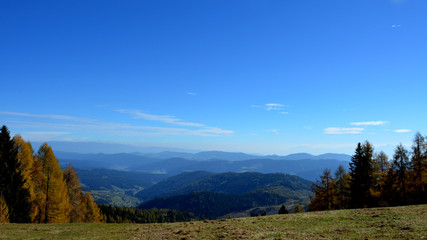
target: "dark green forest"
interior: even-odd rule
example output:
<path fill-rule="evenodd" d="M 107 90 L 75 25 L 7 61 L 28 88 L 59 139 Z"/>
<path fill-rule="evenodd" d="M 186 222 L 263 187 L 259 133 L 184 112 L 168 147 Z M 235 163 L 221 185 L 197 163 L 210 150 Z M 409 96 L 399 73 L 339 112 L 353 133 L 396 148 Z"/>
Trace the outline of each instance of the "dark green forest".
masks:
<path fill-rule="evenodd" d="M 100 204 L 99 207 L 106 223 L 155 223 L 178 222 L 190 221 L 195 219 L 194 215 L 190 213 L 176 210 L 162 209 L 140 209 L 124 207 L 113 206 L 104 204 Z"/>

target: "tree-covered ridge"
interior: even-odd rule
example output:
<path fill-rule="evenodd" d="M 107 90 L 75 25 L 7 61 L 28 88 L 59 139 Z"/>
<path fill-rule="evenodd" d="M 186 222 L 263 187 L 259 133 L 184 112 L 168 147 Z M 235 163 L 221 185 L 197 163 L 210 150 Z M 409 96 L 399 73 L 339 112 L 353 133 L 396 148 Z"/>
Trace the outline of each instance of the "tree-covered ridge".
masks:
<path fill-rule="evenodd" d="M 204 172 L 195 172 L 195 176 L 208 175 L 187 185 L 176 191 L 163 193 L 168 197 L 162 197 L 153 199 L 140 205 L 139 208 L 145 209 L 156 208 L 165 208 L 191 212 L 200 217 L 215 218 L 220 217 L 233 212 L 241 212 L 252 208 L 270 206 L 283 204 L 289 200 L 301 201 L 307 203 L 309 200 L 311 182 L 298 177 L 284 174 L 265 174 L 249 172 L 245 173 L 226 173 L 210 175 Z M 190 172 L 173 179 L 180 179 L 183 177 L 191 177 Z"/>
<path fill-rule="evenodd" d="M 219 193 L 234 194 L 242 194 L 260 189 L 268 190 L 277 192 L 288 197 L 292 197 L 300 191 L 310 191 L 311 182 L 296 176 L 281 173 L 265 174 L 253 172 L 237 173 L 229 172 L 225 173 L 193 172 L 185 173 L 169 178 L 155 185 L 136 194 L 137 197 L 144 200 L 149 200 L 156 197 L 166 197 L 186 194 L 199 191 L 207 191 Z"/>
<path fill-rule="evenodd" d="M 0 137 L 0 221 L 7 222 L 55 223 L 78 222 L 100 222 L 102 219 L 98 208 L 89 193 L 83 194 L 80 187 L 80 183 L 74 169 L 70 166 L 64 171 L 60 168 L 59 164 L 50 146 L 46 143 L 42 145 L 35 155 L 30 142 L 25 142 L 19 134 L 12 139 L 6 126 L 2 126 Z"/>
<path fill-rule="evenodd" d="M 315 192 L 315 196 L 312 200 L 310 206 L 311 210 L 321 210 L 370 207 L 383 206 L 391 206 L 427 203 L 427 140 L 420 133 L 416 133 L 410 152 L 401 144 L 396 147 L 392 160 L 388 160 L 388 156 L 384 152 L 374 153 L 374 148 L 368 141 L 358 144 L 350 164 L 350 170 L 348 174 L 344 168 L 338 168 L 333 177 L 330 170 L 326 169 L 318 181 L 313 186 L 313 192 Z"/>
<path fill-rule="evenodd" d="M 124 207 L 113 206 L 104 204 L 100 204 L 99 207 L 106 223 L 157 223 L 174 222 L 178 222 L 189 221 L 195 219 L 194 215 L 190 213 L 176 210 L 162 209 L 140 209 Z"/>

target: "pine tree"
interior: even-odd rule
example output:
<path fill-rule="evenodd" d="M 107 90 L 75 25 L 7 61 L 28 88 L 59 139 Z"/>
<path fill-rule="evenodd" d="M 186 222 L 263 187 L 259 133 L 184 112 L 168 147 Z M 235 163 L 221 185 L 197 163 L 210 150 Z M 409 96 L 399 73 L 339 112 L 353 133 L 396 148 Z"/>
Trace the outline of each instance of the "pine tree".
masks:
<path fill-rule="evenodd" d="M 82 196 L 83 198 L 82 190 L 80 186 L 80 181 L 77 174 L 70 164 L 64 171 L 64 179 L 67 186 L 68 194 L 70 203 L 72 207 L 69 218 L 69 222 L 83 222 L 84 218 L 83 200 Z"/>
<path fill-rule="evenodd" d="M 8 207 L 9 213 L 9 218 L 10 222 L 27 223 L 31 221 L 29 213 L 30 213 L 29 192 L 25 187 L 25 180 L 22 175 L 23 171 L 21 163 L 18 160 L 18 152 L 13 139 L 11 139 L 9 131 L 6 126 L 2 126 L 0 134 L 0 195 L 3 195 L 5 201 Z"/>
<path fill-rule="evenodd" d="M 38 158 L 42 165 L 42 170 L 44 177 L 42 185 L 44 196 L 45 194 L 44 208 L 42 208 L 42 222 L 47 223 L 63 223 L 68 222 L 69 218 L 69 213 L 72 207 L 69 202 L 69 199 L 67 191 L 67 187 L 63 178 L 63 174 L 58 162 L 50 146 L 45 143 L 39 148 L 38 154 Z"/>
<path fill-rule="evenodd" d="M 284 204 L 282 204 L 280 209 L 279 210 L 278 214 L 288 214 L 288 212 Z"/>
<path fill-rule="evenodd" d="M 395 181 L 395 189 L 397 197 L 398 197 L 397 202 L 399 205 L 407 203 L 407 181 L 409 162 L 408 153 L 406 149 L 404 148 L 402 144 L 398 145 L 395 151 L 393 158 L 392 168 L 395 175 L 394 177 Z"/>
<path fill-rule="evenodd" d="M 1 194 L 0 197 L 0 224 L 3 223 L 9 223 L 9 215 L 8 206 L 7 206 L 4 198 Z"/>
<path fill-rule="evenodd" d="M 371 189 L 373 188 L 373 166 L 372 162 L 373 152 L 373 147 L 367 140 L 364 144 L 358 143 L 355 153 L 352 157 L 352 160 L 350 164 L 350 170 L 351 180 L 350 184 L 351 192 L 351 203 L 352 207 L 356 208 L 365 207 L 369 207 L 374 205 L 371 193 Z"/>

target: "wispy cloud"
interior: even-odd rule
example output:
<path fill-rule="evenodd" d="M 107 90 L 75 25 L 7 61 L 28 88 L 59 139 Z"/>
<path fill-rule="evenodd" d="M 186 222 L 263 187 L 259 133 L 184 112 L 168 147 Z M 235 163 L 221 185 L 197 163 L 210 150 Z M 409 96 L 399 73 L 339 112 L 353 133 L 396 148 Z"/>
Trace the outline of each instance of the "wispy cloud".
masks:
<path fill-rule="evenodd" d="M 407 133 L 413 131 L 409 129 L 397 129 L 399 130 L 394 130 L 394 132 L 399 133 Z"/>
<path fill-rule="evenodd" d="M 265 104 L 265 110 L 271 111 L 272 110 L 283 110 L 285 106 L 286 105 L 275 103 L 267 103 L 269 104 Z"/>
<path fill-rule="evenodd" d="M 350 125 L 357 126 L 373 126 L 384 125 L 389 123 L 391 122 L 385 121 L 370 121 L 366 122 L 354 122 L 350 123 Z"/>
<path fill-rule="evenodd" d="M 47 138 L 73 133 L 84 134 L 103 134 L 107 133 L 112 135 L 123 136 L 166 136 L 171 135 L 194 136 L 216 136 L 234 134 L 233 130 L 226 130 L 216 127 L 209 127 L 202 124 L 180 122 L 180 120 L 170 116 L 146 115 L 141 115 L 145 118 L 182 126 L 181 128 L 167 127 L 163 127 L 143 126 L 125 123 L 121 123 L 107 122 L 99 120 L 87 118 L 80 118 L 72 116 L 49 114 L 42 115 L 38 114 L 4 112 L 0 111 L 0 115 L 18 116 L 26 120 L 19 120 L 13 119 L 3 121 L 9 126 L 20 128 L 31 129 L 24 133 L 34 137 L 44 135 Z M 46 121 L 51 119 L 59 120 L 54 122 Z M 193 129 L 183 128 L 185 127 L 192 127 Z"/>
<path fill-rule="evenodd" d="M 361 133 L 366 129 L 362 128 L 342 128 L 334 127 L 331 127 L 324 129 L 324 133 L 327 134 L 359 134 Z"/>
<path fill-rule="evenodd" d="M 121 110 L 116 110 L 121 113 L 129 114 L 135 118 L 138 119 L 142 119 L 154 121 L 157 121 L 169 124 L 184 126 L 200 127 L 204 127 L 205 125 L 204 124 L 188 122 L 184 122 L 174 116 L 166 115 L 156 115 L 145 113 L 135 110 L 129 110 L 119 109 Z"/>
<path fill-rule="evenodd" d="M 197 95 L 196 93 L 192 92 L 187 92 L 186 94 L 194 96 Z"/>
<path fill-rule="evenodd" d="M 95 122 L 96 120 L 89 118 L 85 118 L 72 116 L 53 114 L 38 114 L 24 113 L 16 112 L 0 111 L 0 115 L 16 116 L 20 117 L 35 118 L 39 118 L 55 120 L 71 121 L 76 122 Z"/>
<path fill-rule="evenodd" d="M 279 134 L 279 129 L 268 129 L 270 130 L 266 130 L 266 132 L 274 133 L 275 134 Z"/>
<path fill-rule="evenodd" d="M 260 105 L 251 105 L 252 108 L 261 108 L 268 111 L 276 111 L 282 114 L 288 114 L 288 112 L 282 110 L 285 110 L 286 105 L 277 103 L 266 103 L 268 104 Z"/>

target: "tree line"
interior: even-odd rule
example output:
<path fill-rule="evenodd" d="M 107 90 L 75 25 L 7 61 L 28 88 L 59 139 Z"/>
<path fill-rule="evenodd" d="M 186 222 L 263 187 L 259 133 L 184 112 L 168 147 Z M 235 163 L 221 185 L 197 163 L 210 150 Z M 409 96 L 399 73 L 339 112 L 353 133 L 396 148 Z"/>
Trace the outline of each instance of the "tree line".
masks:
<path fill-rule="evenodd" d="M 140 209 L 125 207 L 113 206 L 105 204 L 98 205 L 104 217 L 106 223 L 158 223 L 175 222 L 179 222 L 190 221 L 194 219 L 198 219 L 192 213 L 175 210 L 167 209 Z"/>
<path fill-rule="evenodd" d="M 323 210 L 391 206 L 414 204 L 422 204 L 427 203 L 427 137 L 423 137 L 418 131 L 415 136 L 410 150 L 409 151 L 401 144 L 396 147 L 393 157 L 389 160 L 388 156 L 384 152 L 374 153 L 374 148 L 370 142 L 358 143 L 354 154 L 351 159 L 349 173 L 345 169 L 342 165 L 332 174 L 330 169 L 325 169 L 319 180 L 313 184 L 312 190 L 316 195 L 311 199 L 310 210 Z"/>
<path fill-rule="evenodd" d="M 35 154 L 30 142 L 24 140 L 19 134 L 11 138 L 10 133 L 6 126 L 2 126 L 0 133 L 0 223 L 8 222 L 21 223 L 57 223 L 80 222 L 102 222 L 103 218 L 98 207 L 89 193 L 83 193 L 78 176 L 74 169 L 69 165 L 66 169 L 62 170 L 50 146 L 46 142 L 41 146 L 36 154 Z"/>

